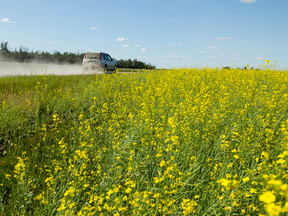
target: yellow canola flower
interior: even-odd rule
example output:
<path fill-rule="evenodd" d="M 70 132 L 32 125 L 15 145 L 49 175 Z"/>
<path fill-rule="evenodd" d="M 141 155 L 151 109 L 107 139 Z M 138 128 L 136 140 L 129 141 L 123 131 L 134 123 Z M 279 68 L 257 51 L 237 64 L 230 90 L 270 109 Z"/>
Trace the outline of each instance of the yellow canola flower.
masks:
<path fill-rule="evenodd" d="M 22 158 L 20 157 L 16 158 L 20 161 L 15 165 L 15 172 L 16 174 L 20 174 L 21 172 L 25 170 L 26 165 L 24 163 Z"/>
<path fill-rule="evenodd" d="M 196 157 L 195 156 L 191 156 L 190 160 L 192 161 L 196 161 Z"/>
<path fill-rule="evenodd" d="M 61 202 L 60 206 L 58 207 L 57 211 L 61 211 L 66 209 L 65 204 L 65 202 Z"/>
<path fill-rule="evenodd" d="M 109 195 L 113 194 L 113 190 L 110 189 L 107 193 L 107 195 L 111 196 Z"/>
<path fill-rule="evenodd" d="M 278 180 L 272 179 L 268 181 L 268 184 L 276 186 L 278 186 L 282 185 L 282 181 L 280 180 Z"/>
<path fill-rule="evenodd" d="M 246 177 L 241 180 L 244 182 L 244 183 L 250 180 L 249 177 Z"/>
<path fill-rule="evenodd" d="M 69 195 L 72 197 L 75 197 L 75 188 L 71 187 L 64 193 L 64 195 L 65 197 Z"/>
<path fill-rule="evenodd" d="M 196 202 L 192 200 L 190 202 L 190 199 L 184 199 L 183 198 L 182 203 L 181 205 L 184 211 L 183 210 L 183 215 L 188 215 L 193 212 L 194 213 L 196 213 L 195 208 L 196 205 L 197 207 L 197 202 Z"/>
<path fill-rule="evenodd" d="M 231 178 L 231 174 L 226 174 L 226 178 L 228 179 Z"/>
<path fill-rule="evenodd" d="M 288 212 L 288 202 L 286 202 L 282 209 L 282 212 L 285 212 L 283 213 Z"/>
<path fill-rule="evenodd" d="M 165 164 L 165 160 L 162 159 L 161 163 L 160 161 L 160 167 L 161 167 L 165 166 L 166 162 Z"/>
<path fill-rule="evenodd" d="M 162 155 L 163 154 L 159 153 L 155 156 L 158 157 L 162 157 Z"/>
<path fill-rule="evenodd" d="M 130 193 L 132 190 L 129 186 L 125 191 L 126 193 Z"/>
<path fill-rule="evenodd" d="M 230 189 L 231 181 L 232 180 L 226 179 L 221 179 L 218 181 L 216 182 L 218 183 L 225 187 L 229 190 Z"/>
<path fill-rule="evenodd" d="M 232 207 L 228 206 L 227 206 L 223 209 L 231 211 L 232 209 Z"/>
<path fill-rule="evenodd" d="M 271 216 L 278 216 L 282 211 L 282 210 L 281 206 L 275 204 L 275 203 L 271 203 L 267 205 L 266 210 L 269 214 Z"/>
<path fill-rule="evenodd" d="M 285 155 L 281 154 L 276 157 L 280 158 L 284 158 L 284 156 Z"/>
<path fill-rule="evenodd" d="M 250 188 L 250 193 L 252 194 L 254 194 L 252 193 L 257 194 L 257 189 L 253 188 Z"/>
<path fill-rule="evenodd" d="M 276 196 L 270 191 L 269 191 L 265 192 L 266 193 L 260 195 L 259 198 L 259 200 L 268 204 L 275 202 L 276 198 Z"/>
<path fill-rule="evenodd" d="M 232 183 L 232 185 L 234 189 L 239 187 L 240 183 L 239 181 L 235 180 L 233 180 Z"/>
<path fill-rule="evenodd" d="M 284 184 L 280 186 L 280 189 L 283 191 L 287 191 L 288 189 L 288 185 L 286 184 Z"/>
<path fill-rule="evenodd" d="M 156 193 L 152 196 L 156 199 L 157 199 L 161 196 L 160 193 Z"/>
<path fill-rule="evenodd" d="M 285 160 L 281 158 L 282 159 L 277 160 L 276 162 L 280 164 L 285 164 L 286 162 L 286 160 Z"/>
<path fill-rule="evenodd" d="M 36 199 L 40 200 L 44 197 L 42 196 L 44 195 L 40 194 L 36 196 Z"/>
<path fill-rule="evenodd" d="M 238 154 L 237 154 L 233 156 L 235 159 L 239 159 L 239 158 Z"/>

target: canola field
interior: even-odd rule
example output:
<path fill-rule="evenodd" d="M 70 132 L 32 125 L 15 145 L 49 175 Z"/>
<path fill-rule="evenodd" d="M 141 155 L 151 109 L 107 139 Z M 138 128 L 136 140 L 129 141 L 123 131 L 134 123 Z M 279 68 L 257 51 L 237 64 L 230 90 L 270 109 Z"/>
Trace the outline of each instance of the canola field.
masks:
<path fill-rule="evenodd" d="M 285 215 L 288 210 L 288 172 L 287 168 L 288 154 L 288 72 L 264 68 L 260 70 L 224 70 L 216 68 L 185 68 L 130 74 L 75 76 L 41 76 L 4 78 L 0 79 L 1 91 L 0 120 L 2 124 L 1 128 L 0 185 L 0 212 L 4 215 L 109 215 L 117 216 L 144 215 Z"/>

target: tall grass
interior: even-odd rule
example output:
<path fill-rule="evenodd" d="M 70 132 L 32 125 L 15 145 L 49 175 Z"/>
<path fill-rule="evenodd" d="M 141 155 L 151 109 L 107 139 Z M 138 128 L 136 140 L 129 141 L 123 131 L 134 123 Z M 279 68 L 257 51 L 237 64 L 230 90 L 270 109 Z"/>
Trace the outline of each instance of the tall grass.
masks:
<path fill-rule="evenodd" d="M 286 71 L 256 70 L 222 70 L 210 68 L 159 70 L 147 73 L 79 76 L 49 76 L 9 77 L 0 79 L 1 95 L 0 121 L 2 121 L 0 135 L 1 154 L 0 189 L 0 210 L 3 215 L 182 215 L 256 215 L 263 214 L 278 215 L 287 212 L 288 203 L 287 170 L 287 122 L 287 86 L 288 76 Z"/>

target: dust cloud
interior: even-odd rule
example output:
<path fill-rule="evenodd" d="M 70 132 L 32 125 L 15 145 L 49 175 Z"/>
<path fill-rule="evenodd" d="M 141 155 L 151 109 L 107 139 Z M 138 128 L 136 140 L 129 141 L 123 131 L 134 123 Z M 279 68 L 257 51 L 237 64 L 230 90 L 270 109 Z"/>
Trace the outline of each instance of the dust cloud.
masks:
<path fill-rule="evenodd" d="M 5 62 L 0 62 L 0 77 L 7 76 L 11 76 L 32 75 L 71 75 L 92 74 L 103 74 L 103 70 L 89 69 L 84 69 L 81 65 L 61 64 L 63 65 L 56 64 L 52 64 L 30 63 L 25 63 Z"/>

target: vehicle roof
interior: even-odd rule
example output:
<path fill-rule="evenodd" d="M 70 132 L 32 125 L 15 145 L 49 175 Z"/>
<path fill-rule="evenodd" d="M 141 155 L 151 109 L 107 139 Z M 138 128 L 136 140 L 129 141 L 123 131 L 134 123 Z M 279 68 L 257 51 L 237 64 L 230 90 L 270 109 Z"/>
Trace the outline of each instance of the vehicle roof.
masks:
<path fill-rule="evenodd" d="M 85 52 L 88 53 L 93 54 L 93 53 L 97 54 L 100 53 L 106 54 L 110 55 L 108 53 L 102 52 Z"/>

